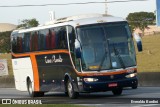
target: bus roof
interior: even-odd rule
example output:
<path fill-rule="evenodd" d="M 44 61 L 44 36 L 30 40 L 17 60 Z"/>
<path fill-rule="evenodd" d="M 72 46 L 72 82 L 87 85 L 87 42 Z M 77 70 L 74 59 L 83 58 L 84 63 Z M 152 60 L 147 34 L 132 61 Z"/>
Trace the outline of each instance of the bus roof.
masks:
<path fill-rule="evenodd" d="M 21 33 L 25 32 L 36 31 L 41 29 L 45 29 L 48 28 L 61 26 L 70 25 L 74 27 L 80 26 L 82 25 L 86 25 L 100 23 L 114 22 L 125 21 L 123 18 L 118 17 L 114 17 L 110 15 L 100 14 L 82 14 L 84 15 L 80 15 L 67 17 L 57 19 L 50 22 L 47 22 L 46 24 L 36 27 L 34 27 L 26 29 L 21 29 L 13 31 L 12 34 L 17 33 Z"/>

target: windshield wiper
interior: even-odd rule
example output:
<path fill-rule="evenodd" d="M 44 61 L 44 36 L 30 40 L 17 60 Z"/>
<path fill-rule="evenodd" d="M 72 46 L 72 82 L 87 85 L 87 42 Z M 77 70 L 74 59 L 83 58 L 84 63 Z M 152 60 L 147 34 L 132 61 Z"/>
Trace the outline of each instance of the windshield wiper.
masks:
<path fill-rule="evenodd" d="M 98 71 L 100 72 L 104 62 L 107 55 L 107 54 L 106 50 L 103 56 L 100 64 L 99 67 Z"/>
<path fill-rule="evenodd" d="M 125 69 L 126 68 L 123 60 L 122 59 L 122 58 L 119 53 L 117 49 L 117 47 L 116 49 L 113 43 L 114 52 L 116 56 L 118 56 L 119 61 L 123 69 Z"/>

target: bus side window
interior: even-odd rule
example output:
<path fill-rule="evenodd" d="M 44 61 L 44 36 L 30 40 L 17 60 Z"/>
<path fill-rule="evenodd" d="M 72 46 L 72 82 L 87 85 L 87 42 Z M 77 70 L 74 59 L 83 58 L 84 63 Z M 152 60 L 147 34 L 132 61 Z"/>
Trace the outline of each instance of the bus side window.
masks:
<path fill-rule="evenodd" d="M 66 33 L 66 27 L 62 27 L 58 28 L 56 35 L 56 45 L 58 49 L 68 49 L 67 40 L 67 33 L 66 35 L 67 31 Z"/>
<path fill-rule="evenodd" d="M 12 52 L 17 53 L 17 35 L 12 35 Z"/>
<path fill-rule="evenodd" d="M 30 40 L 31 44 L 30 42 L 31 46 L 30 44 L 30 50 L 33 51 L 37 51 L 38 49 L 38 35 L 37 31 L 33 32 L 32 31 L 30 38 Z"/>
<path fill-rule="evenodd" d="M 51 36 L 50 41 L 51 45 L 50 43 L 51 47 L 51 49 L 55 49 L 56 47 L 56 42 L 55 44 L 56 38 L 56 33 L 54 29 L 51 30 Z"/>
<path fill-rule="evenodd" d="M 22 53 L 22 52 L 23 46 L 22 48 L 23 44 L 22 34 L 19 34 L 17 38 L 17 53 Z"/>
<path fill-rule="evenodd" d="M 76 36 L 74 30 L 74 28 L 70 26 L 68 26 L 68 31 L 69 43 L 70 51 L 72 59 L 73 62 L 75 66 L 78 71 L 82 71 L 80 69 L 80 61 L 77 57 L 76 59 L 75 50 L 75 42 Z"/>
<path fill-rule="evenodd" d="M 46 48 L 46 38 L 47 30 L 41 30 L 40 29 L 39 34 L 38 40 L 39 50 L 45 50 Z"/>
<path fill-rule="evenodd" d="M 46 35 L 46 49 L 48 49 L 49 50 L 51 46 L 50 40 L 51 38 L 51 30 L 49 28 L 48 31 Z"/>
<path fill-rule="evenodd" d="M 29 34 L 28 32 L 24 34 L 24 52 L 30 52 L 30 32 Z"/>
<path fill-rule="evenodd" d="M 73 29 L 71 29 L 73 28 L 69 26 L 68 28 L 69 32 L 68 30 L 69 35 L 68 33 L 69 38 L 70 50 L 72 52 L 74 52 L 75 46 L 74 48 L 75 38 L 75 34 Z"/>
<path fill-rule="evenodd" d="M 55 29 L 48 29 L 48 33 L 46 35 L 46 49 L 55 49 L 56 45 L 55 42 L 55 38 L 56 34 L 54 30 Z"/>
<path fill-rule="evenodd" d="M 36 30 L 34 33 L 34 48 L 36 52 L 38 49 L 38 32 Z"/>
<path fill-rule="evenodd" d="M 30 51 L 33 51 L 33 33 L 31 33 L 30 36 Z"/>

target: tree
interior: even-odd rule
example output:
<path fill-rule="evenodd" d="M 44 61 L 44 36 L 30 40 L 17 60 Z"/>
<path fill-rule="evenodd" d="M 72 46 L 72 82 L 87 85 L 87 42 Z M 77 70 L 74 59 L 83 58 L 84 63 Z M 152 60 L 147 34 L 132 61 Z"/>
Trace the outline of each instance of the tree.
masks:
<path fill-rule="evenodd" d="M 0 53 L 6 53 L 10 52 L 11 47 L 10 46 L 10 37 L 11 31 L 6 31 L 8 32 L 0 32 Z"/>
<path fill-rule="evenodd" d="M 127 19 L 130 25 L 132 31 L 134 31 L 134 29 L 138 28 L 142 31 L 142 35 L 144 35 L 144 30 L 149 26 L 147 25 L 151 25 L 154 24 L 155 18 L 156 18 L 153 12 L 136 12 L 134 13 L 129 13 L 129 14 L 126 19 Z"/>
<path fill-rule="evenodd" d="M 34 18 L 32 19 L 25 19 L 20 22 L 23 24 L 18 25 L 18 27 L 16 28 L 25 27 L 35 27 L 39 25 L 39 22 Z"/>

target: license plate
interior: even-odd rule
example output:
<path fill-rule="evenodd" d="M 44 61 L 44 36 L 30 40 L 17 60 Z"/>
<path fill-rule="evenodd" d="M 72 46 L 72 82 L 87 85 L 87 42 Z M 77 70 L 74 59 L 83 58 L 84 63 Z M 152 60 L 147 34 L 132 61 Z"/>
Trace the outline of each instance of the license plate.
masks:
<path fill-rule="evenodd" d="M 116 83 L 112 83 L 108 84 L 108 87 L 117 87 L 119 85 Z"/>

